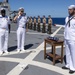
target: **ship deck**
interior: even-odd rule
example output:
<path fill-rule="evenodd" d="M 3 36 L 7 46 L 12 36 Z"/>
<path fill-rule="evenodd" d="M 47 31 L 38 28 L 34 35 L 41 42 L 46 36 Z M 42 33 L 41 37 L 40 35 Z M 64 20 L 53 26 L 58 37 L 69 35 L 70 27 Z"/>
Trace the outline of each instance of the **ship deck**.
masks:
<path fill-rule="evenodd" d="M 17 46 L 16 43 L 17 45 L 16 32 L 16 28 L 17 28 L 16 24 L 13 24 L 12 22 L 11 29 L 11 33 L 9 35 L 9 46 L 8 51 L 11 53 L 7 54 L 2 54 L 4 55 L 0 56 L 0 75 L 69 75 L 68 70 L 62 70 L 61 66 L 62 67 L 64 64 L 65 66 L 65 59 L 62 65 L 58 60 L 55 65 L 54 67 L 52 64 L 52 63 L 51 59 L 48 59 L 44 60 L 44 39 L 49 36 L 50 36 L 50 35 L 46 33 L 36 32 L 38 31 L 28 30 L 28 32 L 26 34 L 25 47 L 26 51 L 24 52 L 17 53 L 16 50 Z M 62 40 L 64 40 L 63 31 L 64 33 L 64 27 L 62 26 L 52 26 L 52 30 L 53 34 L 51 34 L 51 36 L 55 36 Z M 49 45 L 47 45 L 47 51 L 50 51 L 51 50 L 51 46 Z M 60 51 L 60 47 L 57 47 L 57 52 L 59 55 Z M 64 60 L 65 58 L 65 50 L 64 52 Z"/>

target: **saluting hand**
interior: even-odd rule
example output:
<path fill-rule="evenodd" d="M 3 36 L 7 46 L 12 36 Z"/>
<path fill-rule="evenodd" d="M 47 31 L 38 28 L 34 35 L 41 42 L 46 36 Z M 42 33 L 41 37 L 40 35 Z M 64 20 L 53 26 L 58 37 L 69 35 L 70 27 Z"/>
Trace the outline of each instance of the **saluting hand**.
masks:
<path fill-rule="evenodd" d="M 21 14 L 20 10 L 18 13 L 18 16 L 22 15 Z"/>

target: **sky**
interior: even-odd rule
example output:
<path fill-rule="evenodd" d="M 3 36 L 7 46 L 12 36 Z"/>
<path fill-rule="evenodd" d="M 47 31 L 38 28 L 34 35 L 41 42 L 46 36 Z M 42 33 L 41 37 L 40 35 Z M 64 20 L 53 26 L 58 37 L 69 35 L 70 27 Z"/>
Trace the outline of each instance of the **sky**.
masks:
<path fill-rule="evenodd" d="M 28 17 L 29 16 L 36 16 L 40 15 L 42 17 L 44 14 L 47 18 L 48 15 L 51 15 L 53 17 L 64 17 L 68 16 L 68 6 L 71 5 L 75 4 L 75 0 L 9 0 L 9 2 L 11 10 L 18 10 L 20 6 L 21 7 L 24 7 L 25 11 Z M 1 1 L 3 0 L 0 0 Z"/>

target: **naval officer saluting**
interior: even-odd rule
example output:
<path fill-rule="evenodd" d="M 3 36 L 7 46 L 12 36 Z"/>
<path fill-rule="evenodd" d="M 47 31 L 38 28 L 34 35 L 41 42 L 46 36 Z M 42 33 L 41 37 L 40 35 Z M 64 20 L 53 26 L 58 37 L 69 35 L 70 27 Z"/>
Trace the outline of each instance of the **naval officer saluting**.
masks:
<path fill-rule="evenodd" d="M 6 10 L 3 8 L 2 7 L 0 13 L 1 11 L 0 19 L 0 56 L 3 52 L 8 53 L 7 48 L 8 50 L 8 25 L 10 24 L 10 20 L 8 16 L 6 16 Z"/>
<path fill-rule="evenodd" d="M 69 15 L 66 19 L 65 22 L 66 22 L 65 27 L 64 36 L 65 40 L 65 44 L 66 58 L 66 65 L 61 68 L 64 69 L 69 69 L 69 73 L 71 74 L 75 72 L 75 5 L 70 5 L 68 9 Z"/>
<path fill-rule="evenodd" d="M 25 14 L 24 16 L 24 8 L 22 6 L 20 9 L 19 7 L 19 11 L 18 15 L 13 19 L 16 20 L 17 20 L 17 26 L 18 24 L 17 33 L 17 52 L 20 52 L 21 49 L 21 51 L 25 51 L 24 48 L 24 43 L 26 30 L 26 26 L 27 18 Z M 27 28 L 27 30 L 28 30 L 28 29 Z"/>

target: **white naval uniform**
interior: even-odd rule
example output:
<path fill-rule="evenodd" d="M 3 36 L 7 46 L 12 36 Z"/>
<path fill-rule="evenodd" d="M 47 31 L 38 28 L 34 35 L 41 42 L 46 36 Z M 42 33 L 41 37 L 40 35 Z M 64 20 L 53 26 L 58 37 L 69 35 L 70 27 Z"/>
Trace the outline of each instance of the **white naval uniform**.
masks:
<path fill-rule="evenodd" d="M 17 50 L 24 50 L 24 43 L 25 39 L 26 27 L 27 17 L 25 16 L 18 16 L 17 23 L 18 27 L 17 32 Z"/>
<path fill-rule="evenodd" d="M 0 52 L 4 51 L 5 53 L 7 51 L 8 47 L 8 24 L 10 24 L 10 22 L 9 17 L 5 16 L 7 17 L 2 17 L 2 15 L 0 15 Z"/>
<path fill-rule="evenodd" d="M 71 68 L 69 69 L 75 71 L 75 16 L 74 18 L 70 20 L 70 28 L 69 26 L 69 22 L 67 25 L 67 23 L 69 19 L 69 17 L 67 17 L 65 21 L 66 22 L 65 26 L 64 35 L 65 40 L 65 44 L 66 58 L 66 67 Z M 71 16 L 71 18 L 72 18 L 72 17 Z"/>

